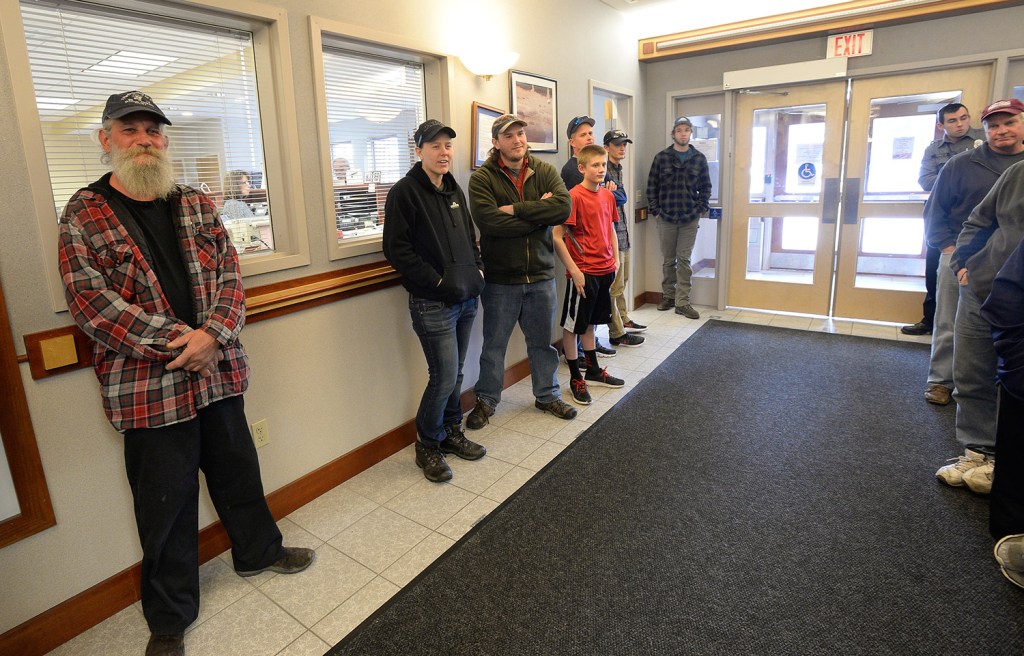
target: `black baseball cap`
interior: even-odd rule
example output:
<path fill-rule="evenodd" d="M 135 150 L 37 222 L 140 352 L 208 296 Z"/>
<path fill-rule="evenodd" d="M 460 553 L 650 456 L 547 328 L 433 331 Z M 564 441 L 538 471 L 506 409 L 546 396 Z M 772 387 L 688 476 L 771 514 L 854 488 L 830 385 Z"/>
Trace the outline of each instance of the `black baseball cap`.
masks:
<path fill-rule="evenodd" d="M 608 145 L 609 143 L 613 143 L 617 145 L 624 143 L 634 143 L 623 130 L 609 130 L 604 136 L 603 141 L 604 145 Z"/>
<path fill-rule="evenodd" d="M 149 95 L 137 90 L 109 95 L 102 117 L 104 121 L 108 119 L 119 119 L 129 114 L 137 112 L 146 112 L 152 114 L 158 118 L 160 122 L 171 125 L 170 121 Z"/>
<path fill-rule="evenodd" d="M 592 127 L 595 125 L 595 120 L 588 116 L 578 116 L 569 121 L 567 128 L 567 137 L 571 139 L 575 131 L 582 125 L 586 124 Z"/>
<path fill-rule="evenodd" d="M 453 129 L 434 119 L 430 119 L 421 124 L 414 133 L 414 139 L 416 147 L 421 148 L 423 144 L 434 140 L 439 133 L 443 131 L 451 138 L 455 138 L 456 134 Z"/>
<path fill-rule="evenodd" d="M 673 125 L 673 129 L 678 126 L 684 124 L 689 126 L 693 128 L 691 120 L 687 117 L 681 116 L 674 121 Z"/>

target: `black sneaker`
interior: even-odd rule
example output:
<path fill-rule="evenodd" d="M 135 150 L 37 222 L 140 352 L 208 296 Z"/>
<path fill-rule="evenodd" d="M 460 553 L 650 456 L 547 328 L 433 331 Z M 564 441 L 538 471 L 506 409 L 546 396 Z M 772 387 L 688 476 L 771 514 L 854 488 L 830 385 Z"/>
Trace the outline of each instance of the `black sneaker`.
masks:
<path fill-rule="evenodd" d="M 441 449 L 438 447 L 431 447 L 417 441 L 415 447 L 416 456 L 415 460 L 418 467 L 422 469 L 426 479 L 435 482 L 444 482 L 452 479 L 452 472 L 445 459 Z"/>
<path fill-rule="evenodd" d="M 444 428 L 448 437 L 440 443 L 440 448 L 443 453 L 449 454 L 453 454 L 465 460 L 476 460 L 482 458 L 486 453 L 486 448 L 479 444 L 471 441 L 466 438 L 464 433 L 459 425 L 453 425 Z"/>
<path fill-rule="evenodd" d="M 152 634 L 147 645 L 146 656 L 184 656 L 184 648 L 183 643 L 184 633 L 178 633 L 176 634 Z"/>
<path fill-rule="evenodd" d="M 477 397 L 475 407 L 466 418 L 466 427 L 472 430 L 476 430 L 481 428 L 489 423 L 489 417 L 495 413 L 495 409 L 483 398 Z"/>
<path fill-rule="evenodd" d="M 616 353 L 614 349 L 608 347 L 601 344 L 599 340 L 595 336 L 595 350 L 599 357 L 615 357 Z"/>
<path fill-rule="evenodd" d="M 588 371 L 584 376 L 585 380 L 597 386 L 616 388 L 620 388 L 624 386 L 624 381 L 608 374 L 606 369 L 602 369 L 597 373 L 592 373 Z"/>
<path fill-rule="evenodd" d="M 659 304 L 656 310 L 662 311 L 666 311 L 673 308 L 675 305 L 674 299 L 663 298 Z"/>
<path fill-rule="evenodd" d="M 623 323 L 623 327 L 630 330 L 634 332 L 644 332 L 647 330 L 647 326 L 635 322 L 635 321 L 630 320 Z"/>
<path fill-rule="evenodd" d="M 545 412 L 549 412 L 559 418 L 568 420 L 577 417 L 577 410 L 559 398 L 549 402 L 535 401 L 535 407 Z"/>
<path fill-rule="evenodd" d="M 644 343 L 645 339 L 644 337 L 631 333 L 627 333 L 622 336 L 617 338 L 615 337 L 610 337 L 610 343 L 614 346 L 639 347 Z"/>
<path fill-rule="evenodd" d="M 695 320 L 700 318 L 699 313 L 689 304 L 681 306 L 675 308 L 675 313 L 686 317 Z"/>
<path fill-rule="evenodd" d="M 315 559 L 316 553 L 312 549 L 296 547 L 283 547 L 282 556 L 269 566 L 257 570 L 245 571 L 235 571 L 239 576 L 246 577 L 254 576 L 267 571 L 283 574 L 292 574 L 303 571 L 311 565 Z"/>
<path fill-rule="evenodd" d="M 903 334 L 919 336 L 922 335 L 931 334 L 933 329 L 931 326 L 922 321 L 915 324 L 903 326 L 900 329 Z"/>
<path fill-rule="evenodd" d="M 587 388 L 585 380 L 581 379 L 570 379 L 569 384 L 570 390 L 572 394 L 572 398 L 574 402 L 580 405 L 590 405 L 592 402 L 592 398 Z"/>

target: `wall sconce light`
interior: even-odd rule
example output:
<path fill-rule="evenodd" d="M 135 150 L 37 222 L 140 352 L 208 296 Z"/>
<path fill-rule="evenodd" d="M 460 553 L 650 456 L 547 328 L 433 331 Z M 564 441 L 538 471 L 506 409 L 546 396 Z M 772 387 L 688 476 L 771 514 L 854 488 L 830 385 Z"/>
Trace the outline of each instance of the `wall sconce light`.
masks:
<path fill-rule="evenodd" d="M 519 53 L 510 51 L 504 52 L 494 52 L 483 48 L 477 52 L 461 54 L 459 57 L 463 64 L 470 72 L 487 80 L 491 79 L 492 76 L 504 73 L 518 61 Z"/>

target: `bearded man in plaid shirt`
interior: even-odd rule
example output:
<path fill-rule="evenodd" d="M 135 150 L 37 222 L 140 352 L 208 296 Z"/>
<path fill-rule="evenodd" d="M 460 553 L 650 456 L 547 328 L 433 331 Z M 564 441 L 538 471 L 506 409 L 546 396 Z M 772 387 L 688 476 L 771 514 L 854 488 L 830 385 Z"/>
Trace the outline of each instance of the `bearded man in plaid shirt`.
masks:
<path fill-rule="evenodd" d="M 109 96 L 98 137 L 113 171 L 77 193 L 68 202 L 59 223 L 59 263 L 68 306 L 74 320 L 93 341 L 93 362 L 108 419 L 124 436 L 126 470 L 133 496 L 138 530 L 143 551 L 141 587 L 143 610 L 152 634 L 146 652 L 147 656 L 184 654 L 184 630 L 197 618 L 199 606 L 198 557 L 198 470 L 204 471 L 212 501 L 231 540 L 233 564 L 238 575 L 251 576 L 263 572 L 294 573 L 309 567 L 316 555 L 311 549 L 286 548 L 264 497 L 257 456 L 244 414 L 243 396 L 250 375 L 246 355 L 238 338 L 245 321 L 245 300 L 237 256 L 213 202 L 200 192 L 174 182 L 163 126 L 171 123 L 147 94 L 134 91 Z"/>

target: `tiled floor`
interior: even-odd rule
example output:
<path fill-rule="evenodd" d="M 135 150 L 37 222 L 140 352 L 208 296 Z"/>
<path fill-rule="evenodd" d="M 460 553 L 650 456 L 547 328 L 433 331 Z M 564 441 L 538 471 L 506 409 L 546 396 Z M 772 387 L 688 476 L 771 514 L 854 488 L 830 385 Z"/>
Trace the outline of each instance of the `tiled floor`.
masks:
<path fill-rule="evenodd" d="M 649 325 L 645 343 L 637 348 L 620 348 L 617 357 L 601 360 L 609 372 L 627 381 L 623 389 L 591 388 L 594 404 L 581 408 L 577 419 L 568 422 L 534 410 L 529 377 L 507 389 L 490 425 L 468 435 L 488 447 L 487 457 L 475 463 L 449 458 L 455 476 L 449 484 L 428 483 L 415 465 L 412 445 L 301 508 L 279 522 L 286 544 L 315 547 L 319 558 L 309 570 L 292 576 L 265 574 L 246 579 L 234 575 L 227 552 L 201 567 L 202 610 L 198 619 L 185 636 L 188 656 L 320 656 L 386 601 L 550 461 L 710 318 L 879 338 L 929 342 L 929 337 L 905 337 L 894 325 L 831 320 L 731 309 L 720 311 L 698 306 L 702 319 L 695 321 L 648 305 L 631 314 L 636 321 Z M 135 604 L 50 653 L 54 655 L 138 656 L 143 653 L 149 634 L 139 604 Z M 567 368 L 561 364 L 559 374 L 566 399 Z"/>

